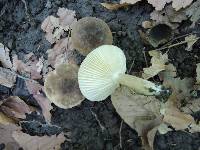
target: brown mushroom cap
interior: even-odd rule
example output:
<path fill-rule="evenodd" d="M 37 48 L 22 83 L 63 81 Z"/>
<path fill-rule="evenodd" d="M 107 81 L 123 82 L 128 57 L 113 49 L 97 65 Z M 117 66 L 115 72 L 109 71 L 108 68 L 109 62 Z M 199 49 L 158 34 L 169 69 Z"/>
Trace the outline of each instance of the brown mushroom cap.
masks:
<path fill-rule="evenodd" d="M 72 42 L 75 49 L 79 50 L 80 53 L 84 55 L 86 55 L 91 51 L 96 48 L 102 45 L 110 45 L 113 43 L 113 39 L 111 31 L 108 25 L 102 20 L 95 17 L 84 17 L 77 22 L 72 25 L 72 33 L 71 31 Z"/>
<path fill-rule="evenodd" d="M 79 89 L 78 80 L 78 66 L 74 64 L 61 64 L 57 66 L 56 69 L 48 74 L 45 80 L 44 87 L 46 95 L 51 102 L 52 102 L 59 107 L 62 108 L 67 109 L 65 108 L 70 108 L 79 104 L 83 101 L 84 98 L 81 93 Z"/>

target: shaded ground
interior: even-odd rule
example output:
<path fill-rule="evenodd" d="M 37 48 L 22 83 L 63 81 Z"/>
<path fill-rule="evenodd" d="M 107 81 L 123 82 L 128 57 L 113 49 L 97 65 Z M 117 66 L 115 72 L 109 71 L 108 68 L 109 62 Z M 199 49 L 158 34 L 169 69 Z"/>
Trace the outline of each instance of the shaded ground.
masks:
<path fill-rule="evenodd" d="M 143 3 L 139 3 L 126 9 L 111 12 L 103 8 L 100 4 L 104 0 L 96 0 L 92 1 L 88 0 L 48 0 L 52 3 L 48 6 L 46 0 L 26 0 L 27 8 L 27 12 L 25 8 L 25 4 L 20 0 L 0 0 L 0 41 L 15 53 L 22 59 L 24 55 L 33 52 L 38 57 L 43 56 L 46 58 L 46 50 L 50 48 L 51 44 L 44 38 L 44 33 L 41 29 L 41 22 L 49 15 L 55 15 L 59 7 L 65 7 L 76 11 L 78 19 L 87 16 L 94 16 L 103 19 L 110 27 L 114 36 L 114 44 L 120 47 L 124 50 L 127 57 L 128 65 L 128 69 L 129 69 L 133 61 L 135 62 L 131 70 L 138 71 L 142 70 L 146 65 L 144 53 L 148 48 L 142 44 L 138 31 L 142 22 L 149 19 L 149 14 L 152 10 L 151 6 Z M 57 127 L 46 125 L 42 116 L 37 116 L 35 113 L 27 117 L 27 120 L 36 120 L 42 124 L 25 124 L 22 126 L 24 131 L 32 135 L 50 135 L 58 133 L 63 130 L 70 139 L 65 141 L 61 146 L 63 150 L 119 150 L 121 146 L 125 150 L 134 150 L 141 149 L 141 142 L 136 132 L 124 123 L 122 124 L 121 133 L 121 141 L 119 134 L 121 122 L 121 119 L 115 111 L 108 97 L 108 100 L 98 103 L 91 102 L 86 100 L 79 106 L 72 109 L 65 110 L 55 107 L 52 111 L 52 124 L 57 125 Z M 182 131 L 176 132 L 168 132 L 166 135 L 157 135 L 154 145 L 156 150 L 197 150 L 200 144 L 200 133 L 190 134 Z M 169 57 L 172 62 L 177 68 L 179 77 L 194 77 L 195 76 L 196 63 L 200 63 L 200 53 L 199 49 L 200 43 L 198 43 L 192 52 L 183 51 L 184 46 L 180 46 L 172 49 L 169 52 Z M 28 103 L 37 106 L 37 104 L 28 92 L 23 82 L 19 79 L 14 89 L 9 89 L 4 87 L 0 87 L 0 93 L 7 95 L 17 95 L 23 98 Z M 181 29 L 182 34 L 193 32 L 198 32 L 199 27 L 197 26 L 196 31 L 190 31 L 186 22 Z M 195 114 L 196 118 L 200 118 L 200 114 Z M 148 61 L 150 59 L 146 56 Z"/>

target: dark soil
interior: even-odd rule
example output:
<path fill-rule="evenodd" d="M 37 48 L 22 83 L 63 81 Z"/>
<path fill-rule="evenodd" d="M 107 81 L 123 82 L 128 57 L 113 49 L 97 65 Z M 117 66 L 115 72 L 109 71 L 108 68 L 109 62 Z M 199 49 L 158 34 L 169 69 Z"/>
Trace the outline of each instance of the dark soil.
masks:
<path fill-rule="evenodd" d="M 26 0 L 27 8 L 27 12 L 23 0 L 0 0 L 0 41 L 15 53 L 22 59 L 24 55 L 33 52 L 38 58 L 43 55 L 46 59 L 46 50 L 51 48 L 51 44 L 45 39 L 44 33 L 41 29 L 41 22 L 49 15 L 55 15 L 59 7 L 64 7 L 76 11 L 77 17 L 79 19 L 86 16 L 94 16 L 102 19 L 109 25 L 114 36 L 114 44 L 122 48 L 127 56 L 127 68 L 129 69 L 134 60 L 134 64 L 130 72 L 137 71 L 141 71 L 146 65 L 144 54 L 149 47 L 143 44 L 138 32 L 141 24 L 144 20 L 148 20 L 149 15 L 153 8 L 149 5 L 142 2 L 128 8 L 115 11 L 110 11 L 102 7 L 99 2 L 106 2 L 102 0 L 49 0 L 52 5 L 46 6 L 48 0 Z M 141 141 L 135 130 L 131 129 L 127 124 L 122 123 L 121 140 L 119 135 L 120 127 L 122 121 L 120 117 L 115 111 L 109 98 L 102 102 L 91 102 L 86 100 L 79 106 L 66 110 L 55 107 L 52 111 L 52 125 L 46 124 L 43 117 L 33 113 L 27 117 L 28 123 L 22 123 L 23 131 L 32 135 L 46 135 L 59 134 L 62 130 L 66 136 L 66 140 L 61 146 L 63 150 L 117 150 L 121 149 L 126 150 L 134 150 L 141 149 Z M 154 144 L 156 150 L 197 150 L 200 146 L 200 133 L 191 134 L 187 132 L 179 131 L 173 131 L 163 135 L 157 135 Z M 200 63 L 200 50 L 199 52 L 200 43 L 196 43 L 193 51 L 189 52 L 185 51 L 185 45 L 170 49 L 169 54 L 170 61 L 177 67 L 178 74 L 181 78 L 188 77 L 195 77 L 196 63 Z M 0 96 L 3 97 L 10 95 L 16 95 L 21 97 L 27 103 L 39 107 L 32 96 L 28 92 L 22 80 L 18 79 L 14 89 L 10 89 L 0 86 Z M 200 25 L 196 27 L 196 31 L 189 29 L 189 24 L 187 21 L 180 29 L 180 35 L 193 32 L 198 33 Z M 200 120 L 200 114 L 198 113 L 193 115 Z M 0 142 L 0 149 L 5 146 Z M 149 64 L 149 58 L 146 53 L 147 61 Z M 77 52 L 77 56 L 80 56 L 79 60 L 83 59 Z"/>

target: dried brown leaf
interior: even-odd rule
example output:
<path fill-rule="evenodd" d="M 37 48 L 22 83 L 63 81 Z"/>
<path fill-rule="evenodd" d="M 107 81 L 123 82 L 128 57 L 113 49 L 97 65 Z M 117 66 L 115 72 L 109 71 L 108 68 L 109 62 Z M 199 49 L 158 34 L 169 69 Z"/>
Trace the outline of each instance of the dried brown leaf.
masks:
<path fill-rule="evenodd" d="M 9 52 L 10 54 L 10 50 L 1 43 L 0 44 L 0 63 L 1 63 L 3 67 L 8 68 L 12 68 L 12 63 L 10 59 Z"/>
<path fill-rule="evenodd" d="M 53 16 L 48 16 L 43 22 L 41 26 L 42 30 L 46 32 L 46 39 L 52 44 L 58 41 L 59 41 L 60 37 L 64 34 L 64 31 L 68 31 L 69 30 L 72 23 L 76 22 L 78 20 L 75 17 L 75 11 L 69 10 L 65 8 L 59 8 L 57 14 L 60 17 L 58 18 L 57 18 Z"/>
<path fill-rule="evenodd" d="M 156 117 L 160 115 L 160 110 L 161 104 L 155 97 L 151 96 L 147 97 L 148 96 L 138 95 L 136 94 L 132 92 L 132 91 L 125 87 L 121 87 L 123 88 L 118 88 L 111 97 L 112 102 L 115 108 L 118 113 L 127 124 L 131 127 L 137 130 L 140 136 L 145 128 L 147 128 L 147 124 L 152 122 L 152 120 L 156 119 Z"/>
<path fill-rule="evenodd" d="M 3 124 L 3 125 L 14 124 L 14 120 L 12 120 L 12 119 L 7 117 L 6 115 L 1 112 L 0 113 L 0 125 Z"/>
<path fill-rule="evenodd" d="M 26 117 L 25 113 L 26 114 L 30 114 L 32 112 L 29 106 L 22 100 L 19 97 L 15 96 L 11 96 L 4 100 L 4 101 L 0 106 L 0 110 L 7 116 L 14 119 L 15 120 L 21 119 L 25 119 Z"/>
<path fill-rule="evenodd" d="M 74 58 L 72 57 L 74 57 L 72 53 L 73 48 L 72 43 L 70 38 L 64 38 L 60 40 L 54 45 L 53 49 L 51 49 L 47 50 L 48 58 L 48 62 L 52 67 L 56 67 L 55 66 L 63 63 L 67 63 L 72 62 Z"/>
<path fill-rule="evenodd" d="M 165 65 L 166 67 L 165 63 L 168 61 L 168 57 L 167 53 L 163 54 L 159 51 L 158 51 L 152 50 L 154 51 L 149 51 L 149 55 L 152 56 L 151 61 L 152 66 L 151 66 L 147 68 L 143 68 L 144 72 L 142 75 L 142 76 L 144 79 L 148 79 L 155 76 L 156 75 L 160 72 L 164 70 L 165 70 Z"/>
<path fill-rule="evenodd" d="M 41 137 L 37 136 L 31 136 L 27 134 L 20 131 L 15 131 L 12 133 L 12 137 L 19 143 L 20 147 L 21 147 L 25 150 L 59 150 L 60 148 L 60 144 L 62 144 L 65 140 L 64 134 L 62 133 L 57 136 L 56 135 L 50 136 L 45 136 Z"/>
<path fill-rule="evenodd" d="M 170 105 L 172 106 L 165 107 L 162 111 L 162 112 L 164 116 L 163 121 L 169 124 L 177 130 L 183 130 L 188 129 L 191 133 L 195 132 L 199 132 L 200 130 L 200 125 L 197 125 L 195 121 L 192 116 L 188 114 L 184 114 L 183 112 L 179 112 L 181 111 L 173 105 L 174 106 Z"/>
<path fill-rule="evenodd" d="M 193 114 L 195 112 L 200 111 L 200 99 L 199 98 L 197 99 L 191 99 L 191 100 L 187 102 L 186 106 L 180 108 L 184 113 L 189 114 Z"/>
<path fill-rule="evenodd" d="M 0 67 L 0 84 L 10 88 L 13 86 L 16 81 L 16 77 L 17 77 L 15 73 L 14 73 L 8 69 L 7 69 Z"/>
<path fill-rule="evenodd" d="M 25 60 L 24 61 L 26 62 L 24 62 L 21 60 L 19 60 L 17 55 L 14 55 L 13 58 L 13 69 L 21 74 L 26 76 L 32 79 L 41 79 L 42 77 L 38 69 L 39 67 L 37 65 L 38 61 L 36 57 L 33 53 L 30 53 L 24 56 Z"/>
<path fill-rule="evenodd" d="M 42 92 L 44 87 L 41 85 L 40 84 L 29 81 L 25 81 L 27 88 L 30 94 L 33 94 L 33 96 L 37 102 L 40 106 L 41 107 L 43 116 L 44 116 L 46 121 L 49 122 L 50 122 L 51 118 L 50 110 L 52 109 L 51 102 L 40 92 Z"/>

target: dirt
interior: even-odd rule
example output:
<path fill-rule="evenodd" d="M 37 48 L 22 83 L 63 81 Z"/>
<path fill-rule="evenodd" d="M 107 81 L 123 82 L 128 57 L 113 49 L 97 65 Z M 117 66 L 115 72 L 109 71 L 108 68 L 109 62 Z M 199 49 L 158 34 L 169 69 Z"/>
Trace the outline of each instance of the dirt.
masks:
<path fill-rule="evenodd" d="M 79 19 L 86 16 L 94 16 L 104 20 L 110 27 L 114 37 L 114 44 L 122 48 L 126 54 L 127 60 L 127 65 L 128 71 L 133 61 L 134 64 L 130 72 L 141 71 L 149 62 L 149 58 L 147 54 L 147 50 L 152 48 L 143 44 L 138 32 L 143 21 L 149 19 L 149 15 L 153 8 L 149 5 L 142 2 L 130 7 L 116 11 L 108 11 L 100 5 L 100 2 L 107 2 L 102 0 L 49 0 L 49 5 L 47 5 L 47 0 L 26 0 L 27 10 L 22 0 L 0 0 L 0 41 L 12 50 L 12 54 L 16 53 L 21 60 L 25 54 L 32 52 L 39 58 L 41 56 L 47 57 L 46 50 L 51 48 L 51 44 L 45 39 L 44 33 L 41 29 L 41 22 L 49 15 L 55 15 L 59 7 L 64 7 L 76 11 L 77 17 Z M 109 98 L 102 102 L 91 102 L 85 99 L 80 106 L 65 110 L 56 107 L 51 111 L 52 115 L 52 125 L 45 122 L 43 117 L 33 113 L 25 118 L 28 123 L 24 122 L 22 125 L 23 131 L 31 135 L 36 135 L 40 136 L 57 134 L 63 131 L 66 137 L 66 141 L 60 146 L 64 150 L 117 150 L 121 149 L 126 150 L 134 150 L 141 149 L 141 141 L 136 131 L 132 129 L 125 123 L 121 123 L 122 121 L 120 117 L 116 112 Z M 157 135 L 154 144 L 156 150 L 198 150 L 200 143 L 200 133 L 191 134 L 183 131 L 171 131 L 164 135 Z M 195 77 L 196 63 L 200 63 L 200 53 L 199 49 L 200 43 L 197 43 L 192 52 L 185 51 L 185 45 L 170 49 L 169 54 L 170 61 L 178 68 L 178 74 L 181 78 L 188 77 Z M 27 103 L 39 107 L 39 106 L 32 96 L 28 92 L 24 82 L 18 78 L 15 88 L 11 89 L 0 86 L 0 93 L 1 97 L 5 97 L 9 95 L 16 95 L 21 97 Z M 180 31 L 179 35 L 181 35 L 192 32 L 199 34 L 198 32 L 200 25 L 197 25 L 196 30 L 191 31 L 188 27 L 188 22 L 185 22 Z M 76 52 L 79 63 L 85 58 Z M 200 112 L 194 114 L 197 120 L 200 119 Z M 4 149 L 4 145 L 0 141 L 0 149 Z"/>

